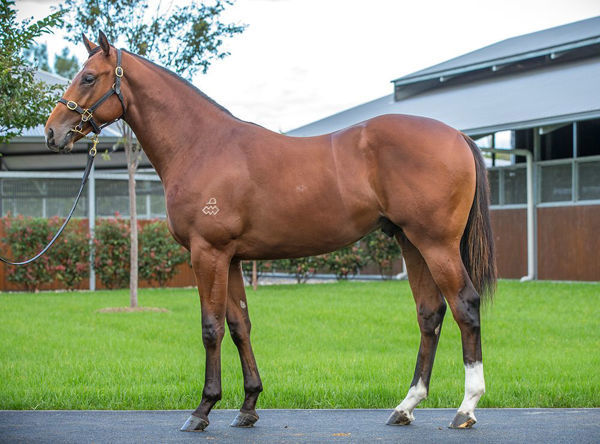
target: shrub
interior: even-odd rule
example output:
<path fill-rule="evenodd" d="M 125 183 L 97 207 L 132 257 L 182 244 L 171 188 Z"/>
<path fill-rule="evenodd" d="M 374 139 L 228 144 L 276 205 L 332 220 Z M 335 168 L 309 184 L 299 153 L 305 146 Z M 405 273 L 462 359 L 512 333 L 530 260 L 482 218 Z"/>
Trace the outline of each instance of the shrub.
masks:
<path fill-rule="evenodd" d="M 129 220 L 116 218 L 100 219 L 96 225 L 94 242 L 95 246 L 95 265 L 96 275 L 107 288 L 123 288 L 128 286 L 130 274 L 130 235 Z"/>
<path fill-rule="evenodd" d="M 397 241 L 393 238 L 389 238 L 386 234 L 381 231 L 377 230 L 366 236 L 363 240 L 365 247 L 366 258 L 376 264 L 383 279 L 391 279 L 393 262 L 401 257 L 401 250 Z"/>
<path fill-rule="evenodd" d="M 295 276 L 297 283 L 305 283 L 310 277 L 316 273 L 323 263 L 323 258 L 320 256 L 312 256 L 308 257 L 289 259 L 285 259 L 277 261 L 278 266 L 277 267 L 278 271 L 292 274 Z"/>
<path fill-rule="evenodd" d="M 164 287 L 167 281 L 173 277 L 177 271 L 176 267 L 182 263 L 189 261 L 189 253 L 174 240 L 169 231 L 165 221 L 156 221 L 143 226 L 140 232 L 140 238 L 139 271 L 141 279 L 158 282 L 160 287 Z"/>
<path fill-rule="evenodd" d="M 53 272 L 53 277 L 64 283 L 65 288 L 69 289 L 73 289 L 77 287 L 83 279 L 89 277 L 89 258 L 90 248 L 89 239 L 90 239 L 87 227 L 73 219 L 67 226 L 62 234 L 48 252 Z M 57 217 L 50 219 L 49 224 L 53 235 L 59 228 L 63 221 Z"/>
<path fill-rule="evenodd" d="M 330 272 L 335 274 L 338 280 L 347 279 L 350 274 L 355 275 L 367 262 L 364 256 L 364 251 L 359 244 L 355 244 L 330 253 L 321 256 L 324 264 Z"/>
<path fill-rule="evenodd" d="M 11 257 L 13 261 L 22 261 L 30 258 L 39 253 L 53 236 L 50 228 L 48 219 L 38 218 L 26 218 L 19 216 L 14 219 L 8 217 L 3 219 L 5 236 L 2 240 L 11 254 L 6 256 Z M 51 257 L 47 254 L 27 266 L 7 266 L 7 279 L 11 282 L 21 284 L 29 291 L 37 291 L 42 284 L 52 282 L 53 276 Z"/>
<path fill-rule="evenodd" d="M 259 260 L 257 263 L 257 283 L 263 275 L 263 274 L 267 272 L 271 272 L 275 270 L 274 261 L 267 260 L 263 261 Z M 252 267 L 253 269 L 252 261 L 242 261 L 242 271 L 245 279 L 248 285 L 252 285 Z"/>

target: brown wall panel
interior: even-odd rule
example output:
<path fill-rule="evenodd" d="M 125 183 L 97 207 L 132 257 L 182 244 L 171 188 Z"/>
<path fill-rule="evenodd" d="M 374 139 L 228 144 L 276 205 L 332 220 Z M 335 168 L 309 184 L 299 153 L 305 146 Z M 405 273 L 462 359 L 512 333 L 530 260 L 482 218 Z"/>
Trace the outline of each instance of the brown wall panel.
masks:
<path fill-rule="evenodd" d="M 527 275 L 527 242 L 526 219 L 526 209 L 503 209 L 501 210 L 491 210 L 491 220 L 495 243 L 498 273 L 498 277 L 515 279 Z"/>
<path fill-rule="evenodd" d="M 538 208 L 538 279 L 600 281 L 600 205 L 593 205 L 583 206 L 576 205 L 572 206 Z"/>

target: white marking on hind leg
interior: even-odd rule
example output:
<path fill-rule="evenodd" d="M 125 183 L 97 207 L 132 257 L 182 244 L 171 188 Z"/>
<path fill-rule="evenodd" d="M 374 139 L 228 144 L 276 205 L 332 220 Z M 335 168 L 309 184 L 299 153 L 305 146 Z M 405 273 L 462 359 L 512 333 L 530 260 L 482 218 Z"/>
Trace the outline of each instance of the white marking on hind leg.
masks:
<path fill-rule="evenodd" d="M 462 413 L 466 415 L 470 418 L 475 419 L 474 410 L 479 400 L 485 391 L 485 383 L 482 362 L 476 362 L 471 364 L 465 364 L 465 393 L 463 401 L 458 410 L 458 413 Z"/>
<path fill-rule="evenodd" d="M 420 378 L 415 386 L 411 386 L 405 398 L 394 410 L 401 412 L 412 422 L 414 419 L 413 411 L 420 402 L 427 397 L 427 389 L 421 378 Z"/>

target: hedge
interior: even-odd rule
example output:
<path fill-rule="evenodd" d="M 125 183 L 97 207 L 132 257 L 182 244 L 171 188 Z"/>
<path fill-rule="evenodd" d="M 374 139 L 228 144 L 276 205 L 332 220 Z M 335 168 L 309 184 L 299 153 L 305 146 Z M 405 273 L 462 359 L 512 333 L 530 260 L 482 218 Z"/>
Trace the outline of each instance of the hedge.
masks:
<path fill-rule="evenodd" d="M 391 277 L 392 264 L 402 256 L 397 243 L 378 230 L 366 236 L 360 242 L 331 253 L 318 256 L 293 259 L 258 261 L 257 268 L 259 280 L 266 272 L 280 272 L 294 275 L 298 283 L 305 282 L 318 271 L 335 274 L 338 279 L 344 279 L 357 274 L 364 265 L 375 264 L 383 278 Z M 73 220 L 54 246 L 39 260 L 26 267 L 7 267 L 7 280 L 23 285 L 29 291 L 38 290 L 41 285 L 58 279 L 69 289 L 77 288 L 81 281 L 89 276 L 89 238 L 87 225 Z M 108 288 L 123 288 L 129 286 L 129 220 L 116 217 L 97 220 L 95 235 L 95 269 L 97 278 Z M 155 282 L 161 287 L 176 274 L 178 264 L 190 261 L 188 252 L 174 241 L 163 219 L 140 225 L 140 278 Z M 20 216 L 15 218 L 2 217 L 5 235 L 2 241 L 15 260 L 27 259 L 41 250 L 54 234 L 62 222 L 60 218 L 25 218 Z M 242 265 L 245 278 L 250 283 L 253 262 L 244 261 Z"/>

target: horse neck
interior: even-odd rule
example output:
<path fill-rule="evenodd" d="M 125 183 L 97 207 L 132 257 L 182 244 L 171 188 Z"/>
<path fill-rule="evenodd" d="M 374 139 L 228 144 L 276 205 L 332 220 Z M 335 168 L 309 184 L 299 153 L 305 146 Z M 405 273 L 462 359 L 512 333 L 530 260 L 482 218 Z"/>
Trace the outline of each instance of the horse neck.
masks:
<path fill-rule="evenodd" d="M 184 162 L 177 159 L 193 159 L 209 157 L 218 146 L 216 142 L 221 138 L 221 134 L 227 133 L 231 134 L 231 128 L 240 122 L 205 96 L 181 79 L 140 58 L 127 54 L 123 61 L 127 86 L 123 92 L 127 101 L 127 111 L 124 120 L 130 125 L 148 158 L 163 181 L 167 178 L 170 167 L 176 171 Z"/>

